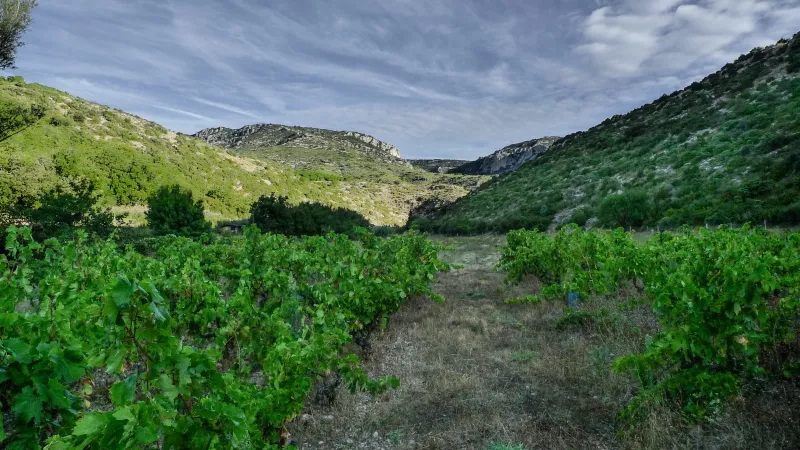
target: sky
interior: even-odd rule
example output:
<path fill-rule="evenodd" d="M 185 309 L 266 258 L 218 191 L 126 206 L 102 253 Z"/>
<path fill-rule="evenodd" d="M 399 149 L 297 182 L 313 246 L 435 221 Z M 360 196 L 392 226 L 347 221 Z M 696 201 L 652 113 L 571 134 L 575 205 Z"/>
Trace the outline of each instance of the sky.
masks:
<path fill-rule="evenodd" d="M 613 115 L 627 112 L 702 78 L 755 47 L 766 46 L 800 31 L 800 0 L 219 0 L 39 0 L 33 23 L 18 54 L 16 70 L 7 72 L 159 123 L 176 131 L 191 134 L 203 128 L 221 126 L 235 128 L 254 123 L 275 123 L 362 132 L 397 146 L 404 157 L 474 159 L 516 142 L 588 129 Z"/>

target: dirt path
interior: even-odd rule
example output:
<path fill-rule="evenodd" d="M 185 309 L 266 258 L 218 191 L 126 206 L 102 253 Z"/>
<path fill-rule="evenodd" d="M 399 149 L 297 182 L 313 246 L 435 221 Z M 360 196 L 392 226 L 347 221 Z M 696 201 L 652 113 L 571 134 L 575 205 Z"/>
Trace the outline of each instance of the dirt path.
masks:
<path fill-rule="evenodd" d="M 333 407 L 313 407 L 294 424 L 293 433 L 301 449 L 481 449 L 502 443 L 526 444 L 529 448 L 548 447 L 582 447 L 605 448 L 613 446 L 615 406 L 604 400 L 601 392 L 586 393 L 590 387 L 572 382 L 571 368 L 553 359 L 587 350 L 573 343 L 542 341 L 548 330 L 553 331 L 553 317 L 540 317 L 541 310 L 503 304 L 504 299 L 530 293 L 536 286 L 524 285 L 508 291 L 502 275 L 493 269 L 498 260 L 503 237 L 481 237 L 449 240 L 456 250 L 443 255 L 448 261 L 464 267 L 442 275 L 434 288 L 448 299 L 445 304 L 436 304 L 426 299 L 415 299 L 393 318 L 387 331 L 372 337 L 373 353 L 366 358 L 366 365 L 372 376 L 394 375 L 401 379 L 402 387 L 379 398 L 341 393 Z M 544 380 L 539 376 L 543 367 L 550 379 Z"/>
<path fill-rule="evenodd" d="M 442 256 L 450 262 L 464 267 L 440 276 L 434 288 L 448 300 L 440 305 L 425 299 L 414 299 L 392 319 L 388 329 L 371 337 L 373 353 L 362 358 L 371 376 L 396 375 L 401 381 L 401 387 L 378 398 L 341 391 L 332 406 L 309 406 L 305 414 L 293 422 L 291 431 L 300 450 L 373 449 L 459 449 L 482 450 L 647 448 L 747 448 L 747 425 L 762 433 L 758 424 L 740 425 L 732 418 L 739 436 L 724 424 L 709 432 L 676 425 L 674 415 L 655 415 L 623 440 L 618 435 L 618 414 L 637 388 L 630 378 L 613 374 L 609 368 L 615 357 L 639 349 L 655 324 L 646 307 L 620 314 L 612 311 L 601 320 L 570 323 L 563 320 L 564 305 L 557 301 L 538 305 L 506 305 L 503 300 L 538 292 L 537 282 L 529 281 L 511 289 L 504 284 L 504 276 L 493 269 L 499 258 L 499 248 L 505 238 L 486 236 L 448 240 L 455 250 Z M 593 309 L 615 308 L 635 293 L 622 292 L 613 299 L 593 299 Z M 759 441 L 761 448 L 783 448 L 780 442 Z M 760 414 L 773 415 L 768 402 Z M 754 413 L 745 411 L 742 418 Z"/>

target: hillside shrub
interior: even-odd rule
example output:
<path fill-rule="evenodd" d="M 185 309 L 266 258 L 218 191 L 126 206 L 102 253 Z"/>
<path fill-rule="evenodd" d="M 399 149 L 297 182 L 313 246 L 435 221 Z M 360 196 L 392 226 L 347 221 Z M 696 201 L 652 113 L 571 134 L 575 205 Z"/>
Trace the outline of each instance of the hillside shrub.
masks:
<path fill-rule="evenodd" d="M 369 227 L 369 221 L 356 212 L 340 208 L 334 208 L 316 203 L 303 203 L 296 205 L 289 205 L 287 197 L 273 195 L 263 196 L 251 207 L 252 222 L 265 232 L 291 236 L 322 235 L 332 231 L 338 233 L 351 233 L 354 227 Z"/>
<path fill-rule="evenodd" d="M 89 235 L 107 238 L 115 229 L 115 220 L 119 218 L 108 209 L 99 206 L 100 198 L 93 182 L 87 179 L 78 179 L 65 186 L 60 185 L 37 200 L 29 203 L 21 202 L 9 205 L 5 205 L 2 209 L 3 222 L 12 223 L 28 223 L 31 227 L 34 238 L 41 240 L 68 234 L 79 228 L 84 229 Z"/>
<path fill-rule="evenodd" d="M 204 209 L 202 200 L 195 201 L 191 192 L 178 185 L 162 187 L 149 197 L 146 218 L 148 225 L 156 235 L 164 235 L 197 236 L 210 231 L 212 225 L 204 219 Z"/>
<path fill-rule="evenodd" d="M 630 191 L 620 194 L 614 194 L 606 197 L 600 204 L 598 210 L 598 216 L 603 224 L 610 227 L 616 227 L 620 226 L 626 228 L 637 227 L 643 225 L 651 212 L 651 203 L 649 195 L 645 192 L 641 191 Z"/>

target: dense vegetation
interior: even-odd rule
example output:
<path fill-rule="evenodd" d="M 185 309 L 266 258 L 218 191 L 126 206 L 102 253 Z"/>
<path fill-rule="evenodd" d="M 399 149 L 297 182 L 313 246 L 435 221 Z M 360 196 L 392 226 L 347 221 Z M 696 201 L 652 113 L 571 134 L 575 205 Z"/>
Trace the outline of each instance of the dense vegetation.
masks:
<path fill-rule="evenodd" d="M 285 197 L 277 197 L 273 195 L 261 197 L 251 208 L 252 222 L 264 232 L 279 234 L 290 236 L 323 235 L 331 232 L 343 234 L 351 233 L 355 227 L 368 227 L 369 223 L 364 217 L 355 212 L 339 208 L 332 208 L 314 203 L 304 203 L 297 205 L 289 205 Z"/>
<path fill-rule="evenodd" d="M 6 242 L 6 255 L 0 255 L 0 446 L 16 449 L 39 448 L 47 442 L 49 449 L 114 449 L 150 447 L 204 449 L 240 448 L 251 449 L 275 448 L 289 439 L 283 425 L 299 414 L 316 379 L 337 372 L 351 389 L 377 393 L 398 384 L 396 378 L 369 379 L 354 354 L 344 348 L 354 333 L 380 326 L 412 295 L 432 294 L 428 286 L 436 273 L 448 267 L 437 258 L 438 248 L 416 233 L 383 241 L 363 231 L 357 242 L 340 235 L 294 239 L 248 229 L 244 238 L 218 239 L 206 245 L 183 238 L 157 238 L 137 252 L 131 247 L 122 250 L 112 242 L 89 242 L 82 231 L 65 241 L 34 242 L 29 229 L 10 227 Z"/>
<path fill-rule="evenodd" d="M 26 83 L 20 76 L 0 80 L 0 208 L 21 207 L 35 208 L 48 192 L 68 188 L 75 178 L 87 178 L 97 189 L 102 205 L 114 207 L 116 212 L 129 212 L 136 223 L 144 223 L 142 207 L 150 196 L 164 185 L 178 184 L 191 191 L 195 199 L 203 201 L 207 219 L 217 220 L 247 217 L 252 202 L 264 195 L 274 194 L 287 197 L 290 204 L 310 202 L 357 211 L 376 225 L 404 225 L 413 204 L 431 196 L 446 197 L 451 200 L 463 195 L 478 182 L 478 178 L 462 177 L 448 178 L 400 167 L 398 174 L 391 173 L 389 166 L 353 152 L 335 156 L 337 168 L 321 163 L 320 150 L 298 149 L 282 149 L 282 153 L 256 154 L 246 152 L 239 156 L 195 138 L 173 133 L 158 125 L 129 114 L 91 103 L 45 86 Z M 298 172 L 276 160 L 299 161 L 307 159 L 309 165 L 297 165 Z M 259 160 L 247 158 L 258 155 Z"/>
<path fill-rule="evenodd" d="M 621 230 L 610 232 L 584 232 L 572 225 L 553 235 L 523 230 L 510 233 L 500 265 L 514 282 L 526 274 L 533 274 L 542 280 L 541 298 L 551 299 L 577 295 L 588 302 L 594 296 L 616 293 L 625 283 L 633 283 L 645 293 L 660 324 L 660 333 L 650 339 L 643 353 L 626 356 L 615 361 L 614 370 L 632 373 L 641 384 L 641 389 L 624 413 L 624 417 L 635 420 L 645 415 L 652 405 L 673 398 L 683 405 L 686 416 L 693 420 L 712 418 L 721 411 L 727 401 L 738 394 L 742 385 L 764 383 L 770 379 L 800 376 L 800 341 L 798 335 L 800 320 L 800 234 L 779 234 L 747 226 L 739 230 L 728 229 L 691 231 L 687 229 L 677 234 L 661 233 L 645 244 L 636 244 L 630 235 Z M 587 320 L 587 313 L 578 310 L 568 310 L 563 321 Z"/>
<path fill-rule="evenodd" d="M 366 217 L 374 224 L 385 225 L 405 225 L 412 210 L 417 205 L 429 202 L 448 204 L 463 196 L 490 178 L 488 177 L 433 173 L 415 167 L 353 137 L 348 137 L 339 132 L 327 130 L 273 125 L 253 125 L 241 130 L 215 129 L 198 133 L 211 143 L 223 145 L 235 154 L 269 163 L 275 162 L 282 166 L 293 169 L 304 181 L 313 182 L 339 197 L 341 193 L 346 194 L 339 203 L 322 202 L 327 205 L 353 210 Z"/>
<path fill-rule="evenodd" d="M 515 172 L 485 184 L 472 194 L 445 208 L 433 220 L 421 219 L 415 222 L 424 229 L 453 233 L 472 233 L 527 228 L 547 229 L 553 225 L 597 219 L 602 205 L 609 196 L 631 192 L 646 193 L 646 216 L 629 223 L 670 228 L 686 224 L 720 224 L 768 221 L 772 223 L 795 224 L 800 222 L 800 77 L 800 38 L 800 34 L 771 47 L 756 49 L 703 80 L 623 116 L 616 116 L 585 132 L 577 133 L 560 140 L 546 153 Z M 607 225 L 615 226 L 623 223 L 613 219 Z"/>
<path fill-rule="evenodd" d="M 31 23 L 31 10 L 37 6 L 36 0 L 0 0 L 0 69 L 14 68 L 17 49 L 24 44 L 21 39 L 23 34 Z"/>
<path fill-rule="evenodd" d="M 146 213 L 147 223 L 151 231 L 157 235 L 197 236 L 210 231 L 210 224 L 205 220 L 202 200 L 195 201 L 191 192 L 178 185 L 163 186 L 148 198 L 148 209 Z"/>

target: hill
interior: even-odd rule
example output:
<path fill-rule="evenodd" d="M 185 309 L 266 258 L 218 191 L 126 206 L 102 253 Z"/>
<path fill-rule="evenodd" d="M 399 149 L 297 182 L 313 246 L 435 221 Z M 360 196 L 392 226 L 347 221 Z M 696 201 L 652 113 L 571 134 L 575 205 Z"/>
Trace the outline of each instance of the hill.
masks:
<path fill-rule="evenodd" d="M 204 129 L 194 135 L 214 145 L 236 150 L 278 147 L 316 149 L 322 150 L 331 149 L 354 150 L 378 159 L 388 162 L 406 165 L 403 161 L 398 149 L 371 136 L 355 132 L 335 131 L 322 129 L 271 124 L 259 124 L 246 126 L 236 130 L 223 127 Z"/>
<path fill-rule="evenodd" d="M 416 222 L 424 228 L 450 232 L 466 233 L 527 227 L 544 229 L 566 222 L 596 223 L 602 204 L 611 207 L 621 199 L 634 199 L 647 209 L 641 223 L 653 226 L 672 227 L 685 224 L 762 222 L 797 224 L 800 219 L 800 39 L 800 33 L 790 40 L 782 40 L 773 46 L 756 49 L 703 80 L 625 115 L 616 116 L 589 130 L 571 135 L 556 142 L 548 152 L 514 172 L 487 183 L 468 197 L 440 210 L 432 220 L 420 219 Z"/>
<path fill-rule="evenodd" d="M 516 170 L 527 162 L 535 159 L 550 148 L 559 138 L 551 136 L 510 145 L 487 156 L 472 162 L 468 162 L 453 169 L 450 173 L 456 173 L 474 175 L 498 175 L 508 173 Z"/>
<path fill-rule="evenodd" d="M 355 209 L 365 214 L 380 213 L 379 224 L 392 225 L 404 225 L 413 211 L 417 210 L 421 205 L 446 205 L 465 195 L 486 181 L 486 177 L 433 173 L 421 169 L 400 158 L 400 152 L 393 146 L 370 136 L 354 132 L 346 132 L 281 125 L 248 125 L 237 130 L 225 128 L 214 128 L 201 131 L 194 135 L 212 144 L 223 146 L 241 157 L 252 158 L 268 164 L 273 162 L 293 170 L 306 180 L 328 184 L 331 193 L 338 195 L 356 190 L 374 201 L 373 209 Z"/>
<path fill-rule="evenodd" d="M 93 103 L 45 86 L 26 83 L 20 76 L 0 80 L 0 210 L 12 205 L 33 205 L 45 194 L 65 187 L 75 177 L 87 177 L 94 181 L 105 204 L 113 206 L 116 211 L 130 213 L 134 222 L 142 220 L 146 198 L 163 184 L 178 183 L 190 189 L 196 197 L 204 201 L 208 218 L 218 220 L 248 216 L 250 206 L 259 196 L 273 193 L 289 197 L 291 204 L 311 201 L 358 211 L 376 225 L 404 225 L 417 196 L 403 196 L 413 204 L 399 205 L 393 202 L 395 185 L 385 184 L 378 189 L 370 189 L 345 177 L 329 177 L 302 171 L 299 165 L 282 164 L 275 160 L 259 160 L 209 144 L 203 140 L 169 131 L 162 126 L 127 113 Z M 364 135 L 341 136 L 344 146 L 376 149 L 387 161 L 386 166 L 397 167 L 400 172 L 394 179 L 402 187 L 404 177 L 413 169 L 398 161 L 391 146 L 369 143 Z M 449 184 L 441 191 L 454 199 L 467 193 L 466 187 Z M 424 192 L 414 191 L 424 200 L 425 195 L 438 194 L 438 178 L 431 176 Z M 468 177 L 452 177 L 470 188 Z M 304 145 L 308 140 L 296 140 L 294 145 Z M 303 149 L 311 154 L 316 150 Z"/>

